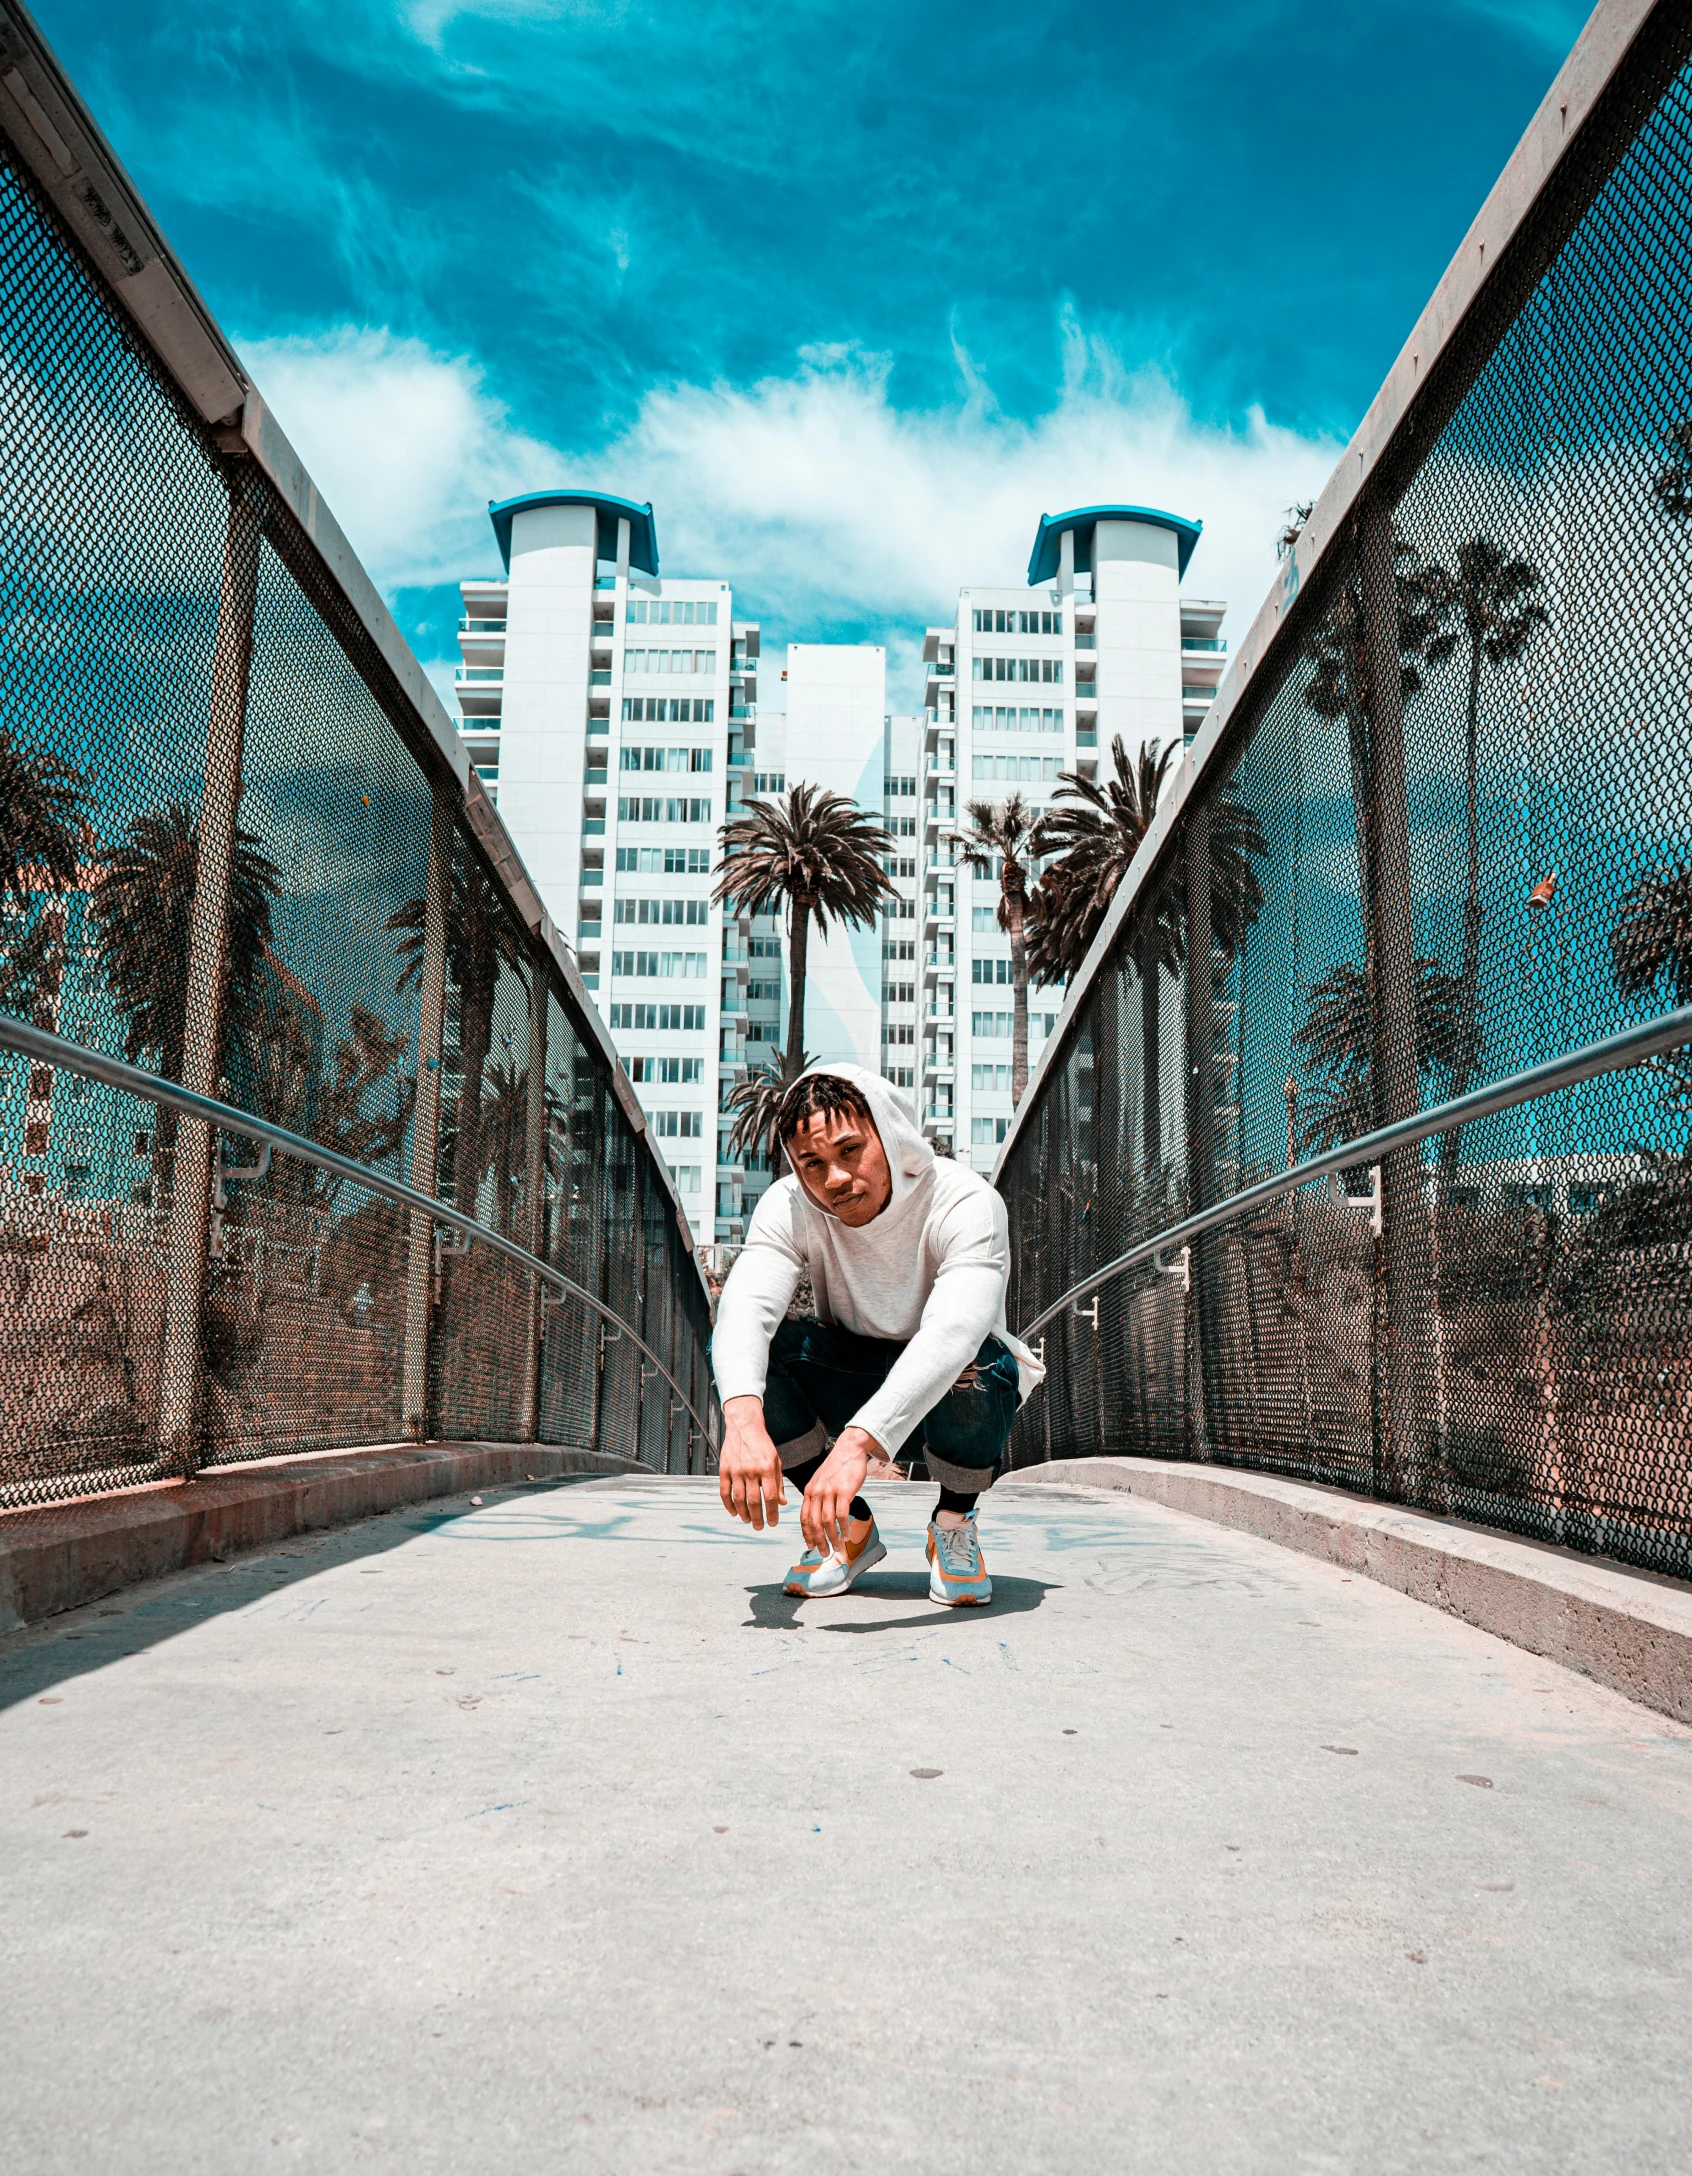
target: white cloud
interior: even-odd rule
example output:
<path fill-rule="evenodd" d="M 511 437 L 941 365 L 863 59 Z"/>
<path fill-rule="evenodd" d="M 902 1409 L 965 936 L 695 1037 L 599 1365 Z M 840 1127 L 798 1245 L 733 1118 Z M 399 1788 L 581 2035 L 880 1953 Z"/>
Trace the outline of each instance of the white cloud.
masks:
<path fill-rule="evenodd" d="M 439 355 L 420 342 L 379 330 L 342 327 L 319 335 L 242 342 L 242 359 L 321 491 L 382 590 L 422 588 L 497 569 L 497 555 L 487 517 L 487 502 L 560 477 L 560 455 L 522 433 L 485 387 L 479 367 L 468 358 Z"/>
<path fill-rule="evenodd" d="M 1321 488 L 1341 448 L 1273 425 L 1256 409 L 1234 425 L 1201 421 L 1161 372 L 1125 370 L 1108 347 L 1066 324 L 1066 378 L 1050 409 L 1030 421 L 1004 415 L 979 372 L 960 354 L 961 395 L 947 408 L 901 411 L 890 398 L 888 359 L 839 346 L 802 350 L 793 374 L 745 384 L 674 384 L 649 391 L 632 426 L 608 441 L 556 449 L 518 430 L 473 363 L 373 329 L 250 344 L 256 378 L 383 589 L 450 581 L 490 565 L 486 501 L 530 488 L 587 483 L 655 504 L 665 568 L 726 576 L 777 642 L 836 633 L 888 643 L 895 706 L 916 706 L 913 637 L 927 621 L 949 618 L 964 582 L 1020 584 L 1040 513 L 1107 500 L 1159 506 L 1205 523 L 1186 584 L 1192 593 L 1229 598 L 1233 628 L 1246 625 L 1274 575 L 1273 542 L 1284 508 Z"/>

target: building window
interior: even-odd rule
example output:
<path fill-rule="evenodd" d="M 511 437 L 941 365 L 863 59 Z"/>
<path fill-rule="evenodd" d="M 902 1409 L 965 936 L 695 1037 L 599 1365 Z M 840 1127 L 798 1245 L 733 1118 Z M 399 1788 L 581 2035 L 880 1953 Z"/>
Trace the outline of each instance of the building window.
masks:
<path fill-rule="evenodd" d="M 718 653 L 714 650 L 627 649 L 624 658 L 625 673 L 629 675 L 666 675 L 715 676 Z"/>
<path fill-rule="evenodd" d="M 885 1031 L 884 1041 L 887 1046 L 913 1046 L 915 1041 L 915 1027 L 909 1024 L 889 1024 Z"/>
<path fill-rule="evenodd" d="M 703 1114 L 695 1111 L 662 1111 L 649 1114 L 649 1121 L 656 1136 L 660 1138 L 701 1138 L 703 1133 Z"/>
<path fill-rule="evenodd" d="M 972 1034 L 976 1037 L 992 1039 L 1010 1039 L 1014 1032 L 1014 1015 L 1009 1012 L 973 1012 L 971 1016 L 972 1024 Z"/>
<path fill-rule="evenodd" d="M 901 898 L 901 899 L 883 901 L 882 914 L 885 919 L 915 918 L 915 900 Z"/>
<path fill-rule="evenodd" d="M 992 1118 L 971 1118 L 971 1140 L 973 1146 L 994 1146 L 1002 1143 L 1006 1136 L 1010 1121 L 1005 1117 Z"/>
<path fill-rule="evenodd" d="M 756 795 L 780 794 L 786 790 L 785 772 L 755 772 L 753 790 Z"/>
<path fill-rule="evenodd" d="M 627 623 L 634 625 L 718 625 L 718 604 L 713 601 L 630 598 L 627 608 Z"/>
<path fill-rule="evenodd" d="M 895 815 L 887 818 L 885 827 L 894 837 L 914 837 L 917 829 L 916 818 L 912 815 Z"/>
<path fill-rule="evenodd" d="M 979 780 L 1018 781 L 1026 782 L 1049 781 L 1058 779 L 1063 767 L 1062 758 L 1054 756 L 1007 755 L 974 753 L 972 757 L 972 778 Z"/>
<path fill-rule="evenodd" d="M 973 983 L 980 985 L 1009 985 L 1013 982 L 1012 963 L 1008 958 L 988 959 L 976 958 L 971 961 L 971 978 Z"/>
<path fill-rule="evenodd" d="M 910 1066 L 900 1066 L 888 1069 L 888 1077 L 896 1087 L 914 1088 L 915 1082 L 914 1068 Z"/>
<path fill-rule="evenodd" d="M 1062 636 L 1063 632 L 1063 615 L 1061 611 L 1007 608 L 975 608 L 973 612 L 973 630 L 978 633 L 1033 634 Z"/>
<path fill-rule="evenodd" d="M 620 770 L 627 772 L 660 772 L 709 773 L 713 767 L 713 752 L 710 748 L 679 747 L 623 746 L 620 756 Z"/>
<path fill-rule="evenodd" d="M 886 775 L 884 779 L 884 796 L 889 797 L 914 797 L 918 790 L 918 779 L 912 775 Z"/>
<path fill-rule="evenodd" d="M 992 932 L 998 929 L 997 907 L 976 905 L 971 908 L 971 927 L 973 932 Z"/>
<path fill-rule="evenodd" d="M 615 867 L 618 873 L 682 875 L 702 875 L 710 873 L 710 849 L 699 847 L 617 847 Z"/>
<path fill-rule="evenodd" d="M 699 1058 L 648 1056 L 637 1056 L 624 1060 L 625 1070 L 632 1081 L 639 1083 L 672 1084 L 696 1084 L 702 1081 L 703 1060 Z"/>
<path fill-rule="evenodd" d="M 620 898 L 615 902 L 614 919 L 617 924 L 704 926 L 709 922 L 709 902 L 701 899 Z"/>
<path fill-rule="evenodd" d="M 1065 713 L 1062 708 L 975 705 L 973 709 L 973 724 L 977 730 L 1060 734 L 1065 729 Z"/>
<path fill-rule="evenodd" d="M 611 971 L 614 975 L 632 977 L 702 979 L 706 976 L 708 955 L 702 952 L 617 950 L 612 953 Z"/>
<path fill-rule="evenodd" d="M 619 1003 L 611 1006 L 611 1026 L 614 1031 L 702 1032 L 706 1025 L 706 1007 L 702 1004 Z"/>
<path fill-rule="evenodd" d="M 976 1063 L 971 1066 L 972 1089 L 1009 1093 L 1011 1088 L 1011 1067 L 1007 1064 L 986 1064 Z"/>
<path fill-rule="evenodd" d="M 913 878 L 916 874 L 915 858 L 907 856 L 883 856 L 881 860 L 881 865 L 887 874 L 897 877 Z"/>
<path fill-rule="evenodd" d="M 883 940 L 882 954 L 883 960 L 915 960 L 915 938 L 903 938 Z"/>
<path fill-rule="evenodd" d="M 701 1190 L 701 1168 L 697 1166 L 673 1166 L 672 1176 L 679 1194 L 698 1194 Z"/>
<path fill-rule="evenodd" d="M 884 987 L 884 1000 L 890 1003 L 910 1004 L 915 1002 L 915 986 L 913 982 L 887 982 Z"/>
<path fill-rule="evenodd" d="M 713 818 L 710 798 L 693 798 L 642 796 L 620 796 L 618 802 L 618 821 L 687 824 L 709 824 Z"/>
<path fill-rule="evenodd" d="M 714 722 L 714 699 L 695 698 L 624 697 L 621 716 L 625 722 L 647 722 L 692 723 Z"/>
<path fill-rule="evenodd" d="M 1031 682 L 1049 684 L 1063 684 L 1063 659 L 1046 658 L 978 657 L 973 659 L 972 678 L 976 681 L 1013 682 Z"/>
<path fill-rule="evenodd" d="M 748 948 L 750 957 L 756 959 L 773 959 L 780 960 L 783 956 L 783 944 L 781 938 L 753 936 L 749 940 Z"/>
<path fill-rule="evenodd" d="M 748 984 L 748 998 L 750 1002 L 764 1002 L 779 1003 L 781 996 L 781 985 L 779 981 L 753 980 Z"/>

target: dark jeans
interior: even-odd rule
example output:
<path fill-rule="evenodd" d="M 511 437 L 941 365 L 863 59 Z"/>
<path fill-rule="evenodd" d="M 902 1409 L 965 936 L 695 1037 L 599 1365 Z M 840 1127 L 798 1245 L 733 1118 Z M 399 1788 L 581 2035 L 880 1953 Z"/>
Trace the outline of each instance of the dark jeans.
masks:
<path fill-rule="evenodd" d="M 783 1321 L 772 1338 L 764 1403 L 765 1424 L 787 1467 L 795 1467 L 816 1457 L 814 1433 L 819 1426 L 834 1438 L 842 1432 L 905 1351 L 904 1343 L 866 1338 L 808 1319 Z M 947 1489 L 965 1493 L 986 1491 L 997 1479 L 1017 1409 L 1018 1373 L 1014 1357 L 996 1336 L 988 1336 L 976 1357 L 977 1380 L 971 1386 L 950 1388 L 920 1422 L 897 1455 L 904 1459 L 923 1457 L 933 1478 Z"/>

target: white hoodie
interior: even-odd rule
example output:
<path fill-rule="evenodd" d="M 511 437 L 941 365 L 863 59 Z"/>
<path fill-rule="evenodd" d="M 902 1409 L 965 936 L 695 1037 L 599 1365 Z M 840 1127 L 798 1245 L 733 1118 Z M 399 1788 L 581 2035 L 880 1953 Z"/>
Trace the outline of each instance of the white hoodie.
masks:
<path fill-rule="evenodd" d="M 937 1158 L 907 1106 L 883 1078 L 851 1063 L 811 1067 L 849 1082 L 864 1094 L 886 1154 L 892 1189 L 888 1204 L 869 1225 L 851 1228 L 814 1204 L 791 1173 L 770 1186 L 756 1208 L 745 1245 L 722 1290 L 711 1350 L 720 1398 L 764 1394 L 770 1345 L 803 1273 L 809 1273 L 820 1321 L 868 1338 L 906 1343 L 905 1351 L 853 1420 L 887 1450 L 896 1451 L 971 1362 L 990 1333 L 1001 1338 L 1017 1359 L 1022 1400 L 1043 1379 L 1044 1367 L 1006 1328 L 1004 1295 L 1009 1263 L 1008 1221 L 1004 1201 L 982 1176 L 954 1160 Z"/>

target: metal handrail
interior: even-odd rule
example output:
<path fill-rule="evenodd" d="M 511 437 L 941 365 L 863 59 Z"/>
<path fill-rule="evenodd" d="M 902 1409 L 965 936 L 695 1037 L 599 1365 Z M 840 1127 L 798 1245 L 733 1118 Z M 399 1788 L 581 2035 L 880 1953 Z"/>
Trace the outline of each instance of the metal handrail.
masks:
<path fill-rule="evenodd" d="M 614 1324 L 648 1358 L 670 1386 L 713 1454 L 718 1449 L 710 1427 L 662 1359 L 620 1315 L 568 1276 L 461 1211 L 277 1125 L 173 1083 L 0 1011 L 0 1046 L 201 1119 L 223 1131 L 269 1145 L 287 1155 L 349 1181 L 400 1206 L 425 1215 L 494 1250 Z"/>
<path fill-rule="evenodd" d="M 1692 1042 L 1692 1005 L 1584 1046 L 1573 1052 L 1347 1142 L 1254 1185 L 1155 1234 L 1104 1265 L 1073 1286 L 1016 1334 L 1026 1341 L 1083 1294 L 1150 1259 L 1293 1192 L 1316 1179 L 1366 1163 L 1377 1163 L 1388 1153 L 1540 1096 L 1625 1067 Z"/>

